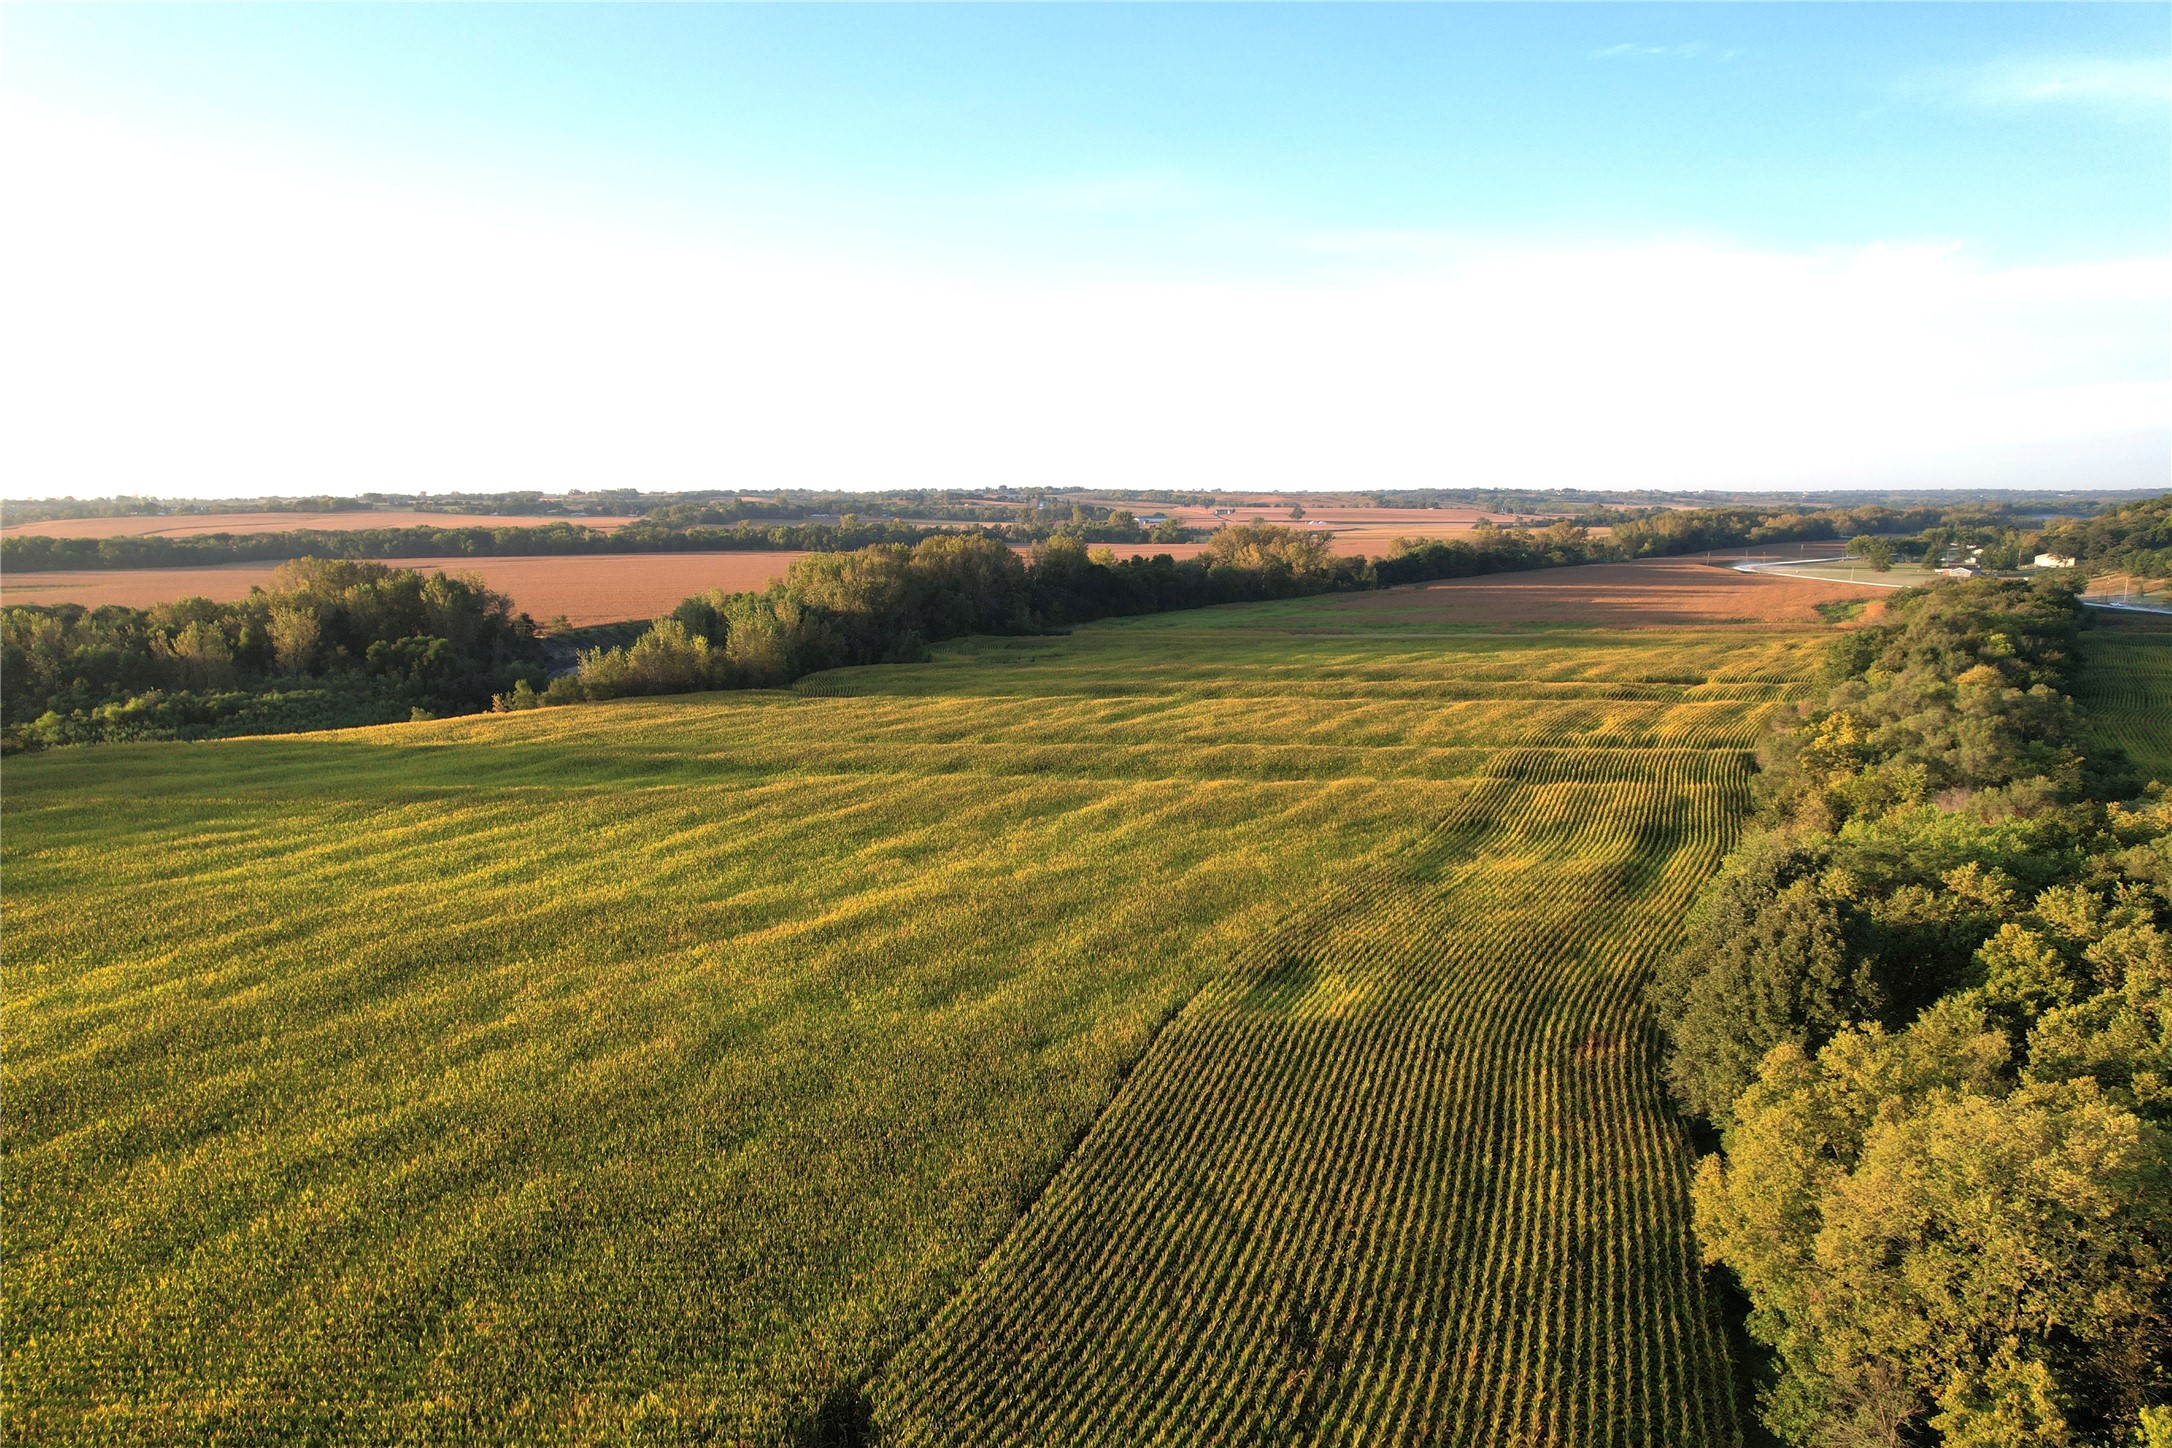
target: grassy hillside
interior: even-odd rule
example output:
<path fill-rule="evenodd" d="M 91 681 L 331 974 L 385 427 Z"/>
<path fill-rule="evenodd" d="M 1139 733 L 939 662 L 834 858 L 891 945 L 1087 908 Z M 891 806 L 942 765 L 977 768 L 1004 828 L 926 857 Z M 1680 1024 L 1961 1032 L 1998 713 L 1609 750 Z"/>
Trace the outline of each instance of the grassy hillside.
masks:
<path fill-rule="evenodd" d="M 11 763 L 7 777 L 5 1301 L 9 1433 L 22 1441 L 765 1440 L 873 1411 L 895 1442 L 1240 1441 L 1735 1442 L 1721 1341 L 1686 1228 L 1687 1149 L 1667 1117 L 1637 986 L 1744 807 L 1744 747 L 1808 662 L 1804 634 L 1713 630 L 1459 633 L 1417 614 L 1346 618 L 1325 601 L 1147 618 L 1058 639 L 969 640 L 926 664 L 820 674 L 795 693 L 711 695 L 304 737 L 59 752 Z"/>

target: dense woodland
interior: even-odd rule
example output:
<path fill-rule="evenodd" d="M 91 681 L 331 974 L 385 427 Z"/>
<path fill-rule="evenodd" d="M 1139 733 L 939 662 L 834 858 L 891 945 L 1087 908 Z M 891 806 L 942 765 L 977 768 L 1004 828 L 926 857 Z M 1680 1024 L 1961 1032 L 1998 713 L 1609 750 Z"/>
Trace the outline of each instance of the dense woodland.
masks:
<path fill-rule="evenodd" d="M 2172 494 L 2139 501 L 2094 517 L 2062 521 L 2045 530 L 2043 546 L 2071 555 L 2093 571 L 2119 571 L 2151 577 L 2172 577 Z"/>
<path fill-rule="evenodd" d="M 2172 798 L 2090 744 L 2069 688 L 2080 624 L 2070 585 L 2040 584 L 1983 580 L 1897 594 L 1884 621 L 1836 641 L 1823 697 L 1762 748 L 1762 825 L 1704 892 L 1684 946 L 1656 976 L 1652 1003 L 1669 1036 L 1668 1070 L 1681 1103 L 1720 1128 L 1723 1151 L 1704 1162 L 1696 1184 L 1696 1225 L 1708 1260 L 1730 1268 L 1750 1301 L 1749 1330 L 1774 1351 L 1765 1421 L 1791 1444 L 2099 1445 L 2172 1442 Z"/>
<path fill-rule="evenodd" d="M 544 680 L 532 624 L 503 596 L 470 581 L 367 562 L 304 559 L 281 565 L 272 586 L 230 605 L 198 598 L 142 609 L 61 605 L 0 609 L 0 739 L 9 749 L 136 738 L 192 738 L 388 722 L 485 709 L 495 694 Z"/>

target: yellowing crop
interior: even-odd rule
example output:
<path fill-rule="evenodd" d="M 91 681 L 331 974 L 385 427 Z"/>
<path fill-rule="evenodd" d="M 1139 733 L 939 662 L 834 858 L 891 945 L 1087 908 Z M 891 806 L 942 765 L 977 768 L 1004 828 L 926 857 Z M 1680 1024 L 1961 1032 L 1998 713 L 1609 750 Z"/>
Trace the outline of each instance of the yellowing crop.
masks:
<path fill-rule="evenodd" d="M 759 1441 L 826 1433 L 868 1410 L 893 1443 L 1736 1443 L 1729 1361 L 1687 1227 L 1688 1147 L 1665 1106 L 1640 981 L 1745 811 L 1748 747 L 1774 702 L 1803 691 L 1813 636 L 1734 629 L 1464 633 L 1282 604 L 1144 619 L 1055 638 L 965 641 L 928 663 L 816 675 L 795 691 L 629 702 L 318 736 L 55 752 L 10 763 L 6 789 L 5 1330 L 8 1432 L 22 1442 Z"/>

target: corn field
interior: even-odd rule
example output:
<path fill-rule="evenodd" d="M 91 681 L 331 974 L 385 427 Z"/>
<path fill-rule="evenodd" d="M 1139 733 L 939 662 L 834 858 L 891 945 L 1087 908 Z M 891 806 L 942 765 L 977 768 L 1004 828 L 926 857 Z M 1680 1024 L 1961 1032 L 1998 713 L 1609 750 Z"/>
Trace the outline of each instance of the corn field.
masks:
<path fill-rule="evenodd" d="M 819 1442 L 842 1400 L 892 1443 L 1737 1444 L 1729 1351 L 1687 1227 L 1688 1146 L 1665 1106 L 1640 984 L 1746 812 L 1749 746 L 1775 703 L 1805 691 L 1816 636 L 1760 630 L 1330 631 L 1326 614 L 1281 604 L 1107 624 L 1063 638 L 962 641 L 929 662 L 818 674 L 793 691 L 636 701 L 312 736 L 60 751 L 10 763 L 6 797 L 5 1330 L 8 1438 L 21 1442 Z"/>

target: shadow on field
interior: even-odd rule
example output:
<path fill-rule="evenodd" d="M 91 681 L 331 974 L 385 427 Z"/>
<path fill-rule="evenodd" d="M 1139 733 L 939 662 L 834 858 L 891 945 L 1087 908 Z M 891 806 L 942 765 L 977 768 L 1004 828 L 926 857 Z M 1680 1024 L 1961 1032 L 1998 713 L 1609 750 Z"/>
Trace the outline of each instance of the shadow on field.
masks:
<path fill-rule="evenodd" d="M 794 1433 L 795 1448 L 870 1448 L 882 1442 L 884 1436 L 874 1420 L 872 1401 L 859 1383 L 846 1383 L 834 1387 Z"/>
<path fill-rule="evenodd" d="M 1744 1448 L 1784 1448 L 1783 1442 L 1764 1424 L 1762 1413 L 1765 1397 L 1778 1380 L 1777 1353 L 1750 1335 L 1747 1325 L 1751 1302 L 1731 1270 L 1715 1265 L 1705 1269 L 1708 1288 L 1719 1301 L 1730 1352 L 1734 1388 Z"/>

